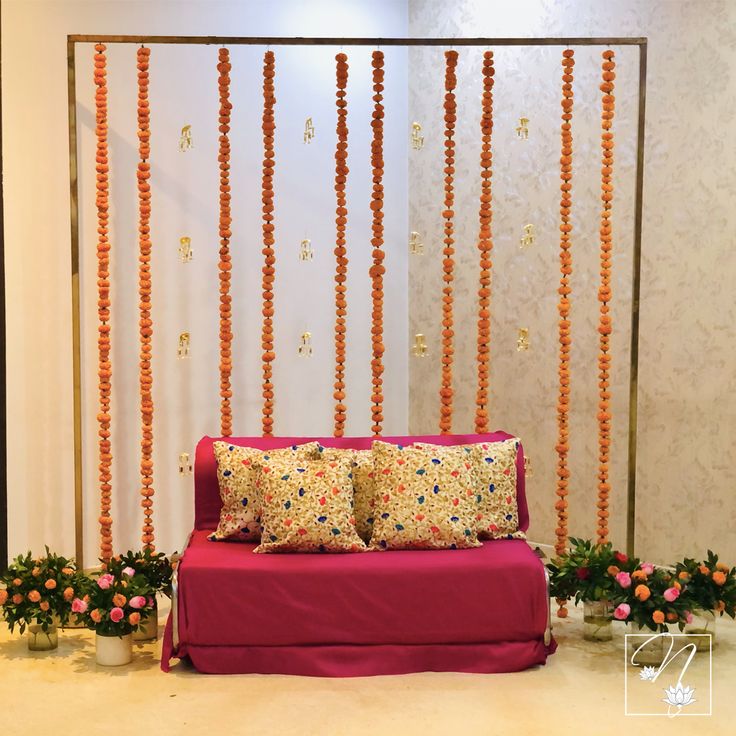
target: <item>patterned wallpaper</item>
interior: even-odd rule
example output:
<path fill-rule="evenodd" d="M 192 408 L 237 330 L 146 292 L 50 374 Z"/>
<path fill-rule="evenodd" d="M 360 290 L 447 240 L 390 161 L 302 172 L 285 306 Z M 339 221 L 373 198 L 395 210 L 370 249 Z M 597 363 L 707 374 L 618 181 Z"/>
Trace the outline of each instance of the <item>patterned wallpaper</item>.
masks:
<path fill-rule="evenodd" d="M 577 0 L 501 2 L 411 0 L 410 31 L 413 36 L 647 36 L 649 40 L 641 314 L 636 551 L 659 562 L 685 553 L 697 555 L 714 546 L 726 557 L 736 558 L 736 540 L 730 532 L 736 519 L 734 452 L 729 432 L 736 420 L 733 299 L 728 285 L 735 281 L 736 116 L 732 104 L 736 90 L 736 3 L 620 0 L 610 3 Z M 554 541 L 556 406 L 560 84 L 560 47 L 495 48 L 496 71 L 494 92 L 493 177 L 494 215 L 491 426 L 520 434 L 533 464 L 528 484 L 533 540 Z M 597 460 L 597 314 L 599 186 L 600 48 L 576 48 L 574 121 L 572 362 L 570 534 L 594 534 Z M 417 331 L 425 334 L 430 354 L 410 361 L 410 430 L 419 433 L 436 429 L 439 421 L 443 129 L 442 110 L 444 63 L 441 49 L 420 48 L 410 51 L 410 118 L 423 124 L 425 147 L 410 153 L 410 229 L 423 234 L 424 254 L 410 257 L 410 340 Z M 613 284 L 613 418 L 611 537 L 615 544 L 625 544 L 630 313 L 638 59 L 636 47 L 617 47 Z M 470 431 L 474 412 L 481 76 L 482 49 L 459 49 L 456 167 L 455 431 Z M 531 349 L 518 353 L 516 343 L 519 327 L 528 327 Z M 519 242 L 526 224 L 534 224 L 535 242 L 522 250 Z M 521 116 L 529 119 L 529 139 L 518 139 L 515 129 Z"/>

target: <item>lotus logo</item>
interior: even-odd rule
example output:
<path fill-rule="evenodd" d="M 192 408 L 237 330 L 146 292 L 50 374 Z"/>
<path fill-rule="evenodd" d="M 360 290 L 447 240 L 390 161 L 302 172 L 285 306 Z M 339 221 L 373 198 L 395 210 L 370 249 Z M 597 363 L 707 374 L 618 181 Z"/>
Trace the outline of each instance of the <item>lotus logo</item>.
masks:
<path fill-rule="evenodd" d="M 662 700 L 670 706 L 674 706 L 678 708 L 678 712 L 684 707 L 696 702 L 694 697 L 695 691 L 688 686 L 684 687 L 679 682 L 676 687 L 670 686 L 668 689 L 664 690 L 666 698 Z"/>

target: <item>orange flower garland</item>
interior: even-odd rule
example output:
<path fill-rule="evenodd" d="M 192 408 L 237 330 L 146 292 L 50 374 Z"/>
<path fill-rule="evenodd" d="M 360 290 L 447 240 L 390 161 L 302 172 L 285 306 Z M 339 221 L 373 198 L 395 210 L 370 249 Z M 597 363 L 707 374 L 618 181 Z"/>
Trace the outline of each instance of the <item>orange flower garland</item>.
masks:
<path fill-rule="evenodd" d="M 478 377 L 476 400 L 475 430 L 478 434 L 488 432 L 488 401 L 490 338 L 490 306 L 492 263 L 491 254 L 493 246 L 492 239 L 492 193 L 491 189 L 492 161 L 491 143 L 493 124 L 493 96 L 494 74 L 493 51 L 484 52 L 482 72 L 483 77 L 482 114 L 480 124 L 482 136 L 482 144 L 480 160 L 481 168 L 481 190 L 479 214 L 479 227 L 478 247 L 480 255 L 480 271 L 478 297 L 477 373 Z"/>
<path fill-rule="evenodd" d="M 112 460 L 110 436 L 111 419 L 110 412 L 111 387 L 110 330 L 110 283 L 109 262 L 110 244 L 108 236 L 109 212 L 108 151 L 106 48 L 105 44 L 95 44 L 94 71 L 97 145 L 96 150 L 96 200 L 98 227 L 97 257 L 98 261 L 98 375 L 99 409 L 97 417 L 99 425 L 99 476 L 101 496 L 100 501 L 100 557 L 107 562 L 112 556 L 112 519 L 110 513 L 111 508 L 112 476 L 111 470 Z"/>
<path fill-rule="evenodd" d="M 612 173 L 614 140 L 611 130 L 613 121 L 615 100 L 614 95 L 615 64 L 613 51 L 607 50 L 602 53 L 602 82 L 600 89 L 602 93 L 602 125 L 601 146 L 602 150 L 601 193 L 602 206 L 600 228 L 600 272 L 601 278 L 598 295 L 600 305 L 599 336 L 599 410 L 597 415 L 599 427 L 598 519 L 597 538 L 600 543 L 608 541 L 608 501 L 610 490 L 608 470 L 611 430 L 610 397 L 610 337 L 612 330 L 609 305 L 611 297 L 612 203 L 613 197 Z"/>
<path fill-rule="evenodd" d="M 143 47 L 137 51 L 138 85 L 138 119 L 139 159 L 137 174 L 139 197 L 139 283 L 140 345 L 141 445 L 141 505 L 145 511 L 141 538 L 145 548 L 154 550 L 153 501 L 153 408 L 152 390 L 153 380 L 151 362 L 153 326 L 151 308 L 151 254 L 150 225 L 151 200 L 150 185 L 150 165 L 148 161 L 150 154 L 150 116 L 148 96 L 149 77 L 148 73 L 150 49 Z"/>
<path fill-rule="evenodd" d="M 459 54 L 455 50 L 445 51 L 446 62 L 444 111 L 445 131 L 445 162 L 444 209 L 442 215 L 445 220 L 444 229 L 443 269 L 442 344 L 440 402 L 440 415 L 439 426 L 442 434 L 450 434 L 452 425 L 453 395 L 452 379 L 454 323 L 453 319 L 454 243 L 454 185 L 454 158 L 455 142 L 453 138 L 456 119 L 456 103 L 454 90 L 457 83 L 455 71 Z"/>
<path fill-rule="evenodd" d="M 345 404 L 345 341 L 347 308 L 346 295 L 346 286 L 348 261 L 346 243 L 347 203 L 345 190 L 348 172 L 347 159 L 348 138 L 346 90 L 348 78 L 348 69 L 347 56 L 340 52 L 336 57 L 336 70 L 337 142 L 335 157 L 336 227 L 336 246 L 334 252 L 336 260 L 335 291 L 336 318 L 335 325 L 335 379 L 333 396 L 336 402 L 334 436 L 343 437 L 347 408 Z"/>
<path fill-rule="evenodd" d="M 384 108 L 383 104 L 384 54 L 380 51 L 374 51 L 372 55 L 374 103 L 371 126 L 373 131 L 371 150 L 371 160 L 373 179 L 373 192 L 370 206 L 373 214 L 372 225 L 373 262 L 369 274 L 372 280 L 372 387 L 372 433 L 379 437 L 382 431 L 383 413 L 383 356 L 385 349 L 383 342 L 383 276 L 385 272 L 383 244 L 383 203 L 384 191 L 382 182 L 384 169 L 383 148 L 383 126 Z"/>
<path fill-rule="evenodd" d="M 572 272 L 571 235 L 572 227 L 571 223 L 572 139 L 571 124 L 573 109 L 573 84 L 574 50 L 566 49 L 562 54 L 562 107 L 560 175 L 561 179 L 560 219 L 560 263 L 561 277 L 558 292 L 560 296 L 558 307 L 559 319 L 559 391 L 557 411 L 558 427 L 558 441 L 556 447 L 558 456 L 557 469 L 556 509 L 558 521 L 556 531 L 557 541 L 554 548 L 559 556 L 565 552 L 568 535 L 568 520 L 567 503 L 569 470 L 567 462 L 569 433 L 568 422 L 570 387 L 570 348 L 571 342 L 570 303 L 569 296 L 571 292 L 569 278 Z M 558 616 L 566 617 L 565 599 L 558 599 Z"/>
<path fill-rule="evenodd" d="M 232 395 L 230 378 L 232 369 L 232 327 L 230 285 L 231 279 L 231 259 L 229 246 L 231 235 L 231 219 L 229 174 L 230 166 L 230 148 L 229 135 L 232 104 L 229 100 L 230 90 L 230 73 L 229 50 L 221 47 L 218 54 L 219 119 L 219 152 L 218 159 L 220 172 L 219 221 L 220 248 L 219 252 L 220 308 L 220 384 L 221 406 L 221 436 L 230 436 L 232 431 L 232 412 L 230 402 Z"/>
<path fill-rule="evenodd" d="M 275 56 L 272 51 L 267 51 L 264 56 L 263 77 L 263 94 L 264 102 L 262 124 L 264 151 L 262 182 L 263 224 L 263 252 L 264 260 L 262 285 L 263 299 L 262 350 L 263 380 L 262 386 L 264 402 L 262 412 L 262 432 L 264 436 L 271 436 L 273 431 L 274 387 L 272 381 L 272 363 L 275 359 L 273 330 L 275 261 L 274 214 L 274 200 L 273 179 L 275 162 L 274 153 L 274 144 L 275 122 L 274 113 L 275 97 L 274 92 Z"/>

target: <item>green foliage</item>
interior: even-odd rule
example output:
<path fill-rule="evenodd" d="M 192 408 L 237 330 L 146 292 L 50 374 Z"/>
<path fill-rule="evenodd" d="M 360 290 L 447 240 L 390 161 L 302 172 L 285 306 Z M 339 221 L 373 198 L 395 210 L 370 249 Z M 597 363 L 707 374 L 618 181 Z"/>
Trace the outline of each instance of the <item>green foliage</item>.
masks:
<path fill-rule="evenodd" d="M 126 567 L 135 570 L 136 575 L 142 575 L 155 592 L 159 592 L 171 598 L 171 584 L 173 568 L 171 560 L 162 553 L 153 552 L 149 547 L 137 552 L 129 551 L 114 558 L 107 564 L 107 569 L 118 577 Z"/>
<path fill-rule="evenodd" d="M 707 611 L 714 611 L 722 615 L 724 612 L 732 618 L 736 617 L 736 568 L 720 562 L 718 556 L 708 549 L 706 561 L 697 561 L 691 558 L 685 558 L 676 564 L 675 570 L 678 580 L 687 584 L 687 588 L 695 608 Z"/>

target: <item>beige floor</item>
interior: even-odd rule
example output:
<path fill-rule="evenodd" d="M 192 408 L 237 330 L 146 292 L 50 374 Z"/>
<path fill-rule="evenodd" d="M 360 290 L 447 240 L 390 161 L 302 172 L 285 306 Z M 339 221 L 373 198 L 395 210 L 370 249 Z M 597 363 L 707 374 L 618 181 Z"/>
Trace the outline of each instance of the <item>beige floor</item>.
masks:
<path fill-rule="evenodd" d="M 278 676 L 203 676 L 181 663 L 168 676 L 158 670 L 160 643 L 136 646 L 132 665 L 110 670 L 95 665 L 93 636 L 88 631 L 72 630 L 63 632 L 57 652 L 29 655 L 24 639 L 10 635 L 4 625 L 0 634 L 0 732 L 13 736 L 38 735 L 157 734 L 205 733 L 324 736 L 467 734 L 579 735 L 583 736 L 736 733 L 736 625 L 729 618 L 718 621 L 718 644 L 713 657 L 713 715 L 709 717 L 628 717 L 624 716 L 623 629 L 617 625 L 613 643 L 594 645 L 582 641 L 580 615 L 576 610 L 570 619 L 555 622 L 559 649 L 545 667 L 521 673 L 494 675 L 436 673 L 340 680 Z M 699 655 L 694 665 L 703 675 L 708 657 Z"/>

